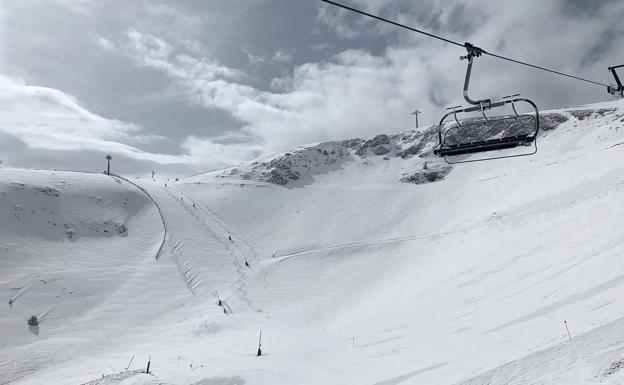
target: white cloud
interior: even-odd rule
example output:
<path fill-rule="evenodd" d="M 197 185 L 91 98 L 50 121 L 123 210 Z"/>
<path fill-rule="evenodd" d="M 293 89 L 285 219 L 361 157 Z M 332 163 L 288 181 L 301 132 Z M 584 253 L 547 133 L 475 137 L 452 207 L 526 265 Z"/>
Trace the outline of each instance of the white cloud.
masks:
<path fill-rule="evenodd" d="M 245 50 L 245 53 L 250 64 L 256 65 L 257 64 L 261 64 L 266 62 L 266 58 L 260 55 L 257 55 Z"/>
<path fill-rule="evenodd" d="M 97 43 L 104 51 L 114 52 L 117 48 L 116 44 L 110 40 L 102 37 L 97 38 Z"/>
<path fill-rule="evenodd" d="M 236 143 L 222 144 L 210 139 L 193 136 L 189 136 L 184 141 L 181 146 L 193 159 L 203 159 L 211 161 L 203 164 L 210 164 L 210 168 L 223 167 L 241 163 L 241 162 L 258 157 L 263 153 L 263 149 L 260 145 L 241 143 Z"/>
<path fill-rule="evenodd" d="M 272 60 L 275 62 L 280 63 L 290 63 L 293 59 L 293 53 L 292 51 L 284 50 L 278 50 L 273 56 Z"/>
<path fill-rule="evenodd" d="M 183 154 L 175 155 L 148 152 L 136 147 L 167 138 L 142 134 L 142 129 L 133 124 L 113 119 L 106 119 L 87 110 L 72 96 L 55 89 L 28 85 L 21 79 L 0 75 L 0 134 L 16 139 L 23 143 L 32 151 L 42 150 L 49 151 L 80 151 L 103 152 L 121 155 L 130 159 L 153 162 L 165 165 L 188 165 L 201 168 L 206 167 L 223 166 L 242 162 L 261 153 L 261 146 L 243 144 L 245 138 L 237 134 L 225 135 L 213 139 L 199 138 L 192 136 L 185 138 L 180 145 Z"/>
<path fill-rule="evenodd" d="M 342 9 L 338 9 L 330 5 L 322 4 L 319 8 L 317 19 L 319 22 L 334 29 L 338 36 L 346 39 L 350 39 L 354 38 L 360 34 L 358 27 L 344 21 L 346 20 L 345 16 L 349 14 L 348 11 Z M 364 21 L 360 21 L 361 24 Z"/>
<path fill-rule="evenodd" d="M 131 30 L 126 33 L 128 45 L 128 53 L 135 59 L 137 63 L 144 66 L 158 69 L 175 78 L 183 79 L 194 78 L 201 81 L 212 80 L 219 78 L 232 79 L 236 79 L 241 75 L 240 71 L 219 65 L 206 59 L 199 59 L 183 54 L 174 55 L 174 49 L 169 43 L 154 35 L 142 33 L 136 30 Z"/>
<path fill-rule="evenodd" d="M 192 161 L 188 156 L 175 156 L 145 152 L 127 143 L 148 143 L 162 138 L 154 136 L 145 136 L 140 134 L 140 127 L 113 119 L 106 119 L 90 112 L 79 105 L 75 98 L 55 89 L 27 85 L 21 80 L 0 75 L 0 133 L 19 140 L 32 150 L 79 151 L 109 152 L 123 155 L 130 158 L 166 164 L 181 163 L 188 163 Z"/>

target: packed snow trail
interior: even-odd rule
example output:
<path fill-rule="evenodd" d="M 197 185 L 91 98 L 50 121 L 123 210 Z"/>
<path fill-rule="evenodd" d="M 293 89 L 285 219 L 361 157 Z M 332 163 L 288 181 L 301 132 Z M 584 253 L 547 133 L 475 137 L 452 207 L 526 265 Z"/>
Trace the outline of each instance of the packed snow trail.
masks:
<path fill-rule="evenodd" d="M 206 207 L 194 201 L 192 197 L 188 194 L 182 186 L 175 185 L 175 188 L 195 206 L 203 215 L 204 223 L 208 223 L 211 228 L 219 228 L 223 234 L 228 234 L 230 242 L 245 256 L 249 256 L 257 262 L 261 260 L 257 248 L 244 238 L 239 235 L 230 228 L 227 225 L 218 215 Z M 247 250 L 247 254 L 243 249 L 242 251 L 240 244 Z"/>
<path fill-rule="evenodd" d="M 139 189 L 153 202 L 157 209 L 159 213 L 163 227 L 164 231 L 163 235 L 163 239 L 159 248 L 155 256 L 155 259 L 159 259 L 165 244 L 167 237 L 167 228 L 161 209 L 157 203 L 149 193 L 143 188 L 131 180 L 119 175 L 111 174 L 112 177 L 120 179 L 135 186 L 135 187 Z"/>
<path fill-rule="evenodd" d="M 265 306 L 272 307 L 272 297 L 270 285 L 266 271 L 261 264 L 262 259 L 261 256 L 262 252 L 248 240 L 242 237 L 225 223 L 216 213 L 205 206 L 195 201 L 188 192 L 184 189 L 182 184 L 176 184 L 175 187 L 186 199 L 192 203 L 193 208 L 195 208 L 202 214 L 203 222 L 212 229 L 219 229 L 224 234 L 228 234 L 228 239 L 243 257 L 245 261 L 251 261 L 255 262 L 254 266 L 245 266 L 262 275 Z M 246 279 L 240 283 L 242 286 L 246 285 L 249 275 L 246 273 Z M 246 293 L 247 302 L 248 300 Z"/>
<path fill-rule="evenodd" d="M 193 204 L 192 199 L 176 188 L 171 184 L 165 187 L 161 182 L 149 181 L 141 181 L 144 187 L 150 192 L 161 208 L 168 230 L 168 253 L 176 263 L 186 286 L 193 295 L 208 294 L 216 299 L 215 290 L 226 294 L 228 287 L 245 306 L 255 311 L 262 311 L 259 307 L 255 306 L 249 298 L 245 288 L 246 282 L 253 273 L 245 264 L 245 255 L 228 240 L 228 229 L 220 222 L 214 221 L 214 216 L 206 215 L 206 211 Z"/>

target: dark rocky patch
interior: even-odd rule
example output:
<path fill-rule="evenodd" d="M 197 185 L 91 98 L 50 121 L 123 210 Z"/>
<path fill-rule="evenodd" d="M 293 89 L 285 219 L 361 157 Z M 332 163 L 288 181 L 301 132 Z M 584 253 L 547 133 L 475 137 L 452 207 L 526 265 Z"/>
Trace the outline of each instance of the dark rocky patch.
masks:
<path fill-rule="evenodd" d="M 602 378 L 607 377 L 612 375 L 624 368 L 624 359 L 623 359 L 612 362 L 607 368 L 605 368 L 602 372 Z"/>
<path fill-rule="evenodd" d="M 597 110 L 588 109 L 590 110 L 573 110 L 569 111 L 570 114 L 578 120 L 581 121 L 591 116 Z"/>
<path fill-rule="evenodd" d="M 568 117 L 561 114 L 555 113 L 540 114 L 540 130 L 546 131 L 550 130 L 555 129 L 560 125 L 568 121 Z"/>
<path fill-rule="evenodd" d="M 436 164 L 432 167 L 426 162 L 421 169 L 413 173 L 404 175 L 399 182 L 417 184 L 422 184 L 434 182 L 444 179 L 448 175 L 452 169 L 452 167 L 447 165 Z"/>
<path fill-rule="evenodd" d="M 365 157 L 368 153 L 368 149 L 372 150 L 373 154 L 378 155 L 382 155 L 386 154 L 391 151 L 384 145 L 389 145 L 391 142 L 389 136 L 384 134 L 380 134 L 371 139 L 367 140 L 360 145 L 356 150 L 355 154 L 361 157 Z"/>

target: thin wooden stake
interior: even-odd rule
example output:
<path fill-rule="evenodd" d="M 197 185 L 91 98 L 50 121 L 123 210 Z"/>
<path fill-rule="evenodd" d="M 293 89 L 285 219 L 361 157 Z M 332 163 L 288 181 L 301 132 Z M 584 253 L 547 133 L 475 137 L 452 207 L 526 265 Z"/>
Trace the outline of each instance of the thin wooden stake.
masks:
<path fill-rule="evenodd" d="M 220 298 L 217 290 L 215 290 L 216 295 L 218 300 L 218 306 L 222 306 L 222 302 Z"/>
<path fill-rule="evenodd" d="M 150 370 L 151 358 L 151 354 L 148 359 L 148 363 L 147 366 L 146 371 L 145 373 L 149 374 Z"/>
<path fill-rule="evenodd" d="M 564 320 L 564 323 L 566 327 L 567 332 L 570 342 L 572 342 L 570 333 L 567 322 L 568 321 Z"/>
<path fill-rule="evenodd" d="M 125 368 L 126 372 L 128 370 L 132 363 L 134 358 L 134 354 L 129 362 L 128 366 Z"/>
<path fill-rule="evenodd" d="M 262 352 L 261 351 L 261 343 L 262 331 L 260 331 L 259 342 L 259 344 L 257 352 L 257 356 L 261 356 Z"/>

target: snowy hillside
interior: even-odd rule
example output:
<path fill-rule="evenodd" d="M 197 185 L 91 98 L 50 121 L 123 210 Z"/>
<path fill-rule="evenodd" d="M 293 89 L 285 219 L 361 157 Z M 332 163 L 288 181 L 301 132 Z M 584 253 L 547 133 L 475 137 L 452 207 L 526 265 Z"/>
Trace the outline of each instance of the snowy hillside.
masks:
<path fill-rule="evenodd" d="M 145 269 L 151 265 L 163 239 L 163 229 L 155 206 L 139 189 L 119 179 L 96 174 L 0 169 L 0 286 L 5 308 L 0 314 L 0 374 L 0 383 L 12 383 L 25 376 L 53 364 L 85 355 L 117 330 L 124 330 L 128 319 L 123 318 L 125 302 L 132 303 L 131 299 L 124 297 L 142 295 L 135 285 Z M 39 319 L 39 327 L 27 327 L 25 320 L 34 315 Z M 98 323 L 107 324 L 107 331 L 97 330 Z"/>
<path fill-rule="evenodd" d="M 402 170 L 407 170 L 398 181 L 419 184 L 441 180 L 452 170 L 438 158 L 433 155 L 433 149 L 439 145 L 438 126 L 430 126 L 417 130 L 410 130 L 399 134 L 391 135 L 382 134 L 366 140 L 358 138 L 336 142 L 326 142 L 311 146 L 304 146 L 292 152 L 250 162 L 217 172 L 218 176 L 225 178 L 232 176 L 245 180 L 265 181 L 274 184 L 295 187 L 311 183 L 314 176 L 342 169 L 346 163 L 360 159 L 364 160 L 362 164 L 367 165 L 367 159 L 381 158 L 385 160 L 400 158 L 408 161 L 403 163 Z M 611 118 L 618 119 L 617 110 L 613 108 L 588 108 L 590 109 L 550 112 L 543 113 L 540 117 L 540 130 L 545 131 L 552 130 L 572 118 L 579 120 L 593 116 L 615 115 Z M 511 136 L 526 132 L 509 131 L 515 127 L 501 121 L 482 126 L 475 130 L 473 126 L 452 131 L 447 139 L 449 143 L 495 137 L 500 135 Z"/>
<path fill-rule="evenodd" d="M 128 181 L 103 175 L 0 169 L 0 294 L 15 301 L 0 314 L 0 384 L 366 384 L 385 385 L 436 384 L 621 384 L 624 380 L 623 289 L 624 281 L 624 167 L 624 108 L 619 101 L 544 112 L 537 156 L 449 167 L 431 153 L 436 144 L 435 129 L 305 146 L 290 152 L 179 180 L 134 179 L 156 202 Z M 38 331 L 29 330 L 26 317 L 38 314 L 42 321 Z M 262 356 L 256 357 L 260 329 L 262 333 Z M 142 373 L 151 354 L 151 374 Z"/>

